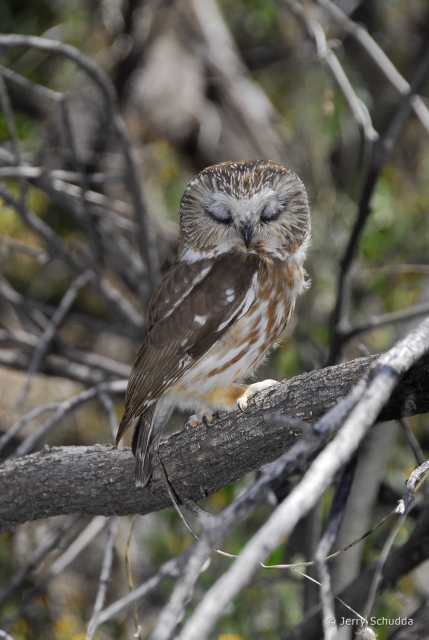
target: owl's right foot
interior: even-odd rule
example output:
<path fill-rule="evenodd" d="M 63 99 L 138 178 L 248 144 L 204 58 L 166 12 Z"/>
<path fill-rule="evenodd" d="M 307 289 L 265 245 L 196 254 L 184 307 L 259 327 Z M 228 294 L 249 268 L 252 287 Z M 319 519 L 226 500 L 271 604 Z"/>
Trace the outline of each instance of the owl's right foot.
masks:
<path fill-rule="evenodd" d="M 248 386 L 244 393 L 238 398 L 237 403 L 238 407 L 243 411 L 247 410 L 248 404 L 248 400 L 253 397 L 257 393 L 267 389 L 279 383 L 274 380 L 269 379 L 254 383 Z"/>

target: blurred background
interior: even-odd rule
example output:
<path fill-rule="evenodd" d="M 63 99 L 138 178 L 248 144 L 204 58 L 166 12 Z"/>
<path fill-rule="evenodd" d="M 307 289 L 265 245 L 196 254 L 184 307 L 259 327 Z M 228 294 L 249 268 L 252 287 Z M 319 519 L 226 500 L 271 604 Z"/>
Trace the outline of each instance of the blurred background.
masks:
<path fill-rule="evenodd" d="M 99 85 L 71 60 L 34 49 L 2 49 L 0 74 L 5 86 L 0 113 L 0 202 L 0 435 L 40 404 L 59 403 L 102 381 L 126 378 L 144 333 L 144 319 L 153 286 L 175 260 L 180 198 L 188 181 L 202 168 L 222 161 L 261 158 L 279 160 L 299 174 L 306 186 L 312 207 L 313 238 L 306 265 L 313 286 L 301 299 L 279 347 L 257 375 L 282 379 L 325 366 L 332 337 L 330 318 L 336 301 L 339 264 L 351 234 L 368 166 L 368 145 L 344 95 L 290 2 L 262 0 L 3 0 L 0 4 L 0 32 L 41 36 L 73 45 L 98 65 L 113 82 L 138 172 L 146 234 L 142 240 L 134 218 L 135 197 L 126 151 L 110 118 Z M 379 174 L 348 282 L 346 325 L 355 327 L 376 317 L 427 303 L 429 295 L 429 129 L 413 111 L 408 118 Z M 0 608 L 0 626 L 7 623 L 14 640 L 83 640 L 95 597 L 106 536 L 105 527 L 64 571 L 43 581 L 60 553 L 90 522 L 82 517 L 63 537 L 58 548 L 29 570 Z M 213 638 L 225 640 L 285 637 L 317 600 L 317 591 L 296 574 L 261 572 L 229 608 Z M 362 458 L 360 481 L 367 482 L 363 502 L 353 502 L 339 544 L 348 544 L 394 507 L 415 459 L 403 428 L 391 423 L 377 426 Z M 412 81 L 429 42 L 429 5 L 423 0 L 342 0 L 337 3 L 347 17 L 364 27 L 407 82 Z M 356 96 L 366 106 L 376 133 L 386 133 L 401 96 L 366 49 L 318 2 L 303 3 L 306 16 L 317 24 L 342 66 Z M 137 518 L 131 550 L 135 585 L 193 540 L 173 510 Z M 123 397 L 112 395 L 105 405 L 96 398 L 69 412 L 33 446 L 112 443 L 111 428 L 123 412 Z M 66 518 L 28 523 L 0 537 L 0 588 L 10 580 Z M 379 597 L 376 615 L 397 616 L 411 613 L 429 597 L 429 568 L 426 562 Z M 338 362 L 386 350 L 416 322 L 410 319 L 356 332 L 334 356 Z M 270 558 L 271 563 L 310 559 L 333 494 L 328 491 L 322 504 Z M 358 548 L 353 560 L 332 565 L 334 583 L 340 588 L 358 575 L 362 567 L 377 558 L 389 530 L 382 528 Z M 130 519 L 120 518 L 108 602 L 128 591 L 123 558 Z M 237 554 L 271 510 L 268 506 L 258 510 L 223 543 L 224 550 Z M 172 586 L 168 582 L 139 605 L 143 639 L 147 636 Z M 131 638 L 134 630 L 131 612 L 103 625 L 97 632 L 100 639 Z M 219 512 L 250 480 L 246 478 L 207 499 L 206 509 Z M 230 560 L 216 556 L 195 590 L 205 590 L 226 569 Z M 26 208 L 60 240 L 65 252 L 55 251 L 19 206 Z M 0 455 L 5 457 L 46 420 L 39 415 L 8 443 Z M 79 283 L 67 307 L 63 300 L 77 276 L 67 256 L 97 275 Z M 423 416 L 408 421 L 424 452 L 429 446 L 428 418 Z M 36 359 L 35 353 L 53 312 L 62 301 L 66 310 Z M 40 169 L 39 175 L 15 175 L 9 170 L 13 164 Z M 419 87 L 423 106 L 429 107 L 429 81 Z M 7 110 L 9 101 L 18 135 L 14 146 Z M 397 542 L 404 542 L 415 523 L 410 516 Z M 38 91 L 18 79 L 23 78 L 50 91 Z M 179 428 L 185 417 L 174 416 L 171 428 Z M 387 638 L 392 629 L 379 628 L 379 639 Z M 285 489 L 285 493 L 300 479 L 296 476 Z M 25 371 L 35 370 L 30 383 Z"/>

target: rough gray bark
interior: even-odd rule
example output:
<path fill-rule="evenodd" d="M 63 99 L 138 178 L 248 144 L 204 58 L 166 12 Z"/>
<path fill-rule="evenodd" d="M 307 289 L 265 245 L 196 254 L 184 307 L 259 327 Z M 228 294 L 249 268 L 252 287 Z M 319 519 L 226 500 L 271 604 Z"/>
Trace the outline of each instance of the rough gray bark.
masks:
<path fill-rule="evenodd" d="M 169 436 L 160 446 L 160 454 L 172 485 L 179 498 L 199 500 L 276 458 L 292 446 L 301 433 L 296 429 L 265 422 L 264 417 L 269 412 L 277 411 L 308 422 L 314 422 L 348 393 L 378 356 L 370 356 L 339 365 L 300 375 L 258 395 L 246 413 L 236 412 L 217 419 L 211 425 L 185 429 Z M 0 530 L 12 529 L 24 521 L 76 512 L 107 515 L 140 513 L 144 514 L 171 506 L 161 471 L 157 468 L 147 488 L 135 489 L 133 478 L 134 460 L 129 449 L 117 450 L 111 446 L 98 445 L 91 447 L 62 447 L 49 449 L 18 459 L 5 462 L 0 468 Z M 429 354 L 427 354 L 403 377 L 394 394 L 380 415 L 380 420 L 387 420 L 429 411 Z"/>

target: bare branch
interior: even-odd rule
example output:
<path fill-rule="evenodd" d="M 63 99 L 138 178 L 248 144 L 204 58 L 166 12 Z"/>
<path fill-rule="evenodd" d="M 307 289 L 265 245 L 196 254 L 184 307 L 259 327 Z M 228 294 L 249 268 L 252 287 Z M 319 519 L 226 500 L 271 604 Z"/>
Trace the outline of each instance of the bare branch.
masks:
<path fill-rule="evenodd" d="M 31 318 L 37 325 L 38 329 L 44 329 L 47 323 L 47 317 L 51 317 L 55 313 L 56 307 L 39 301 L 29 297 L 24 297 L 13 288 L 8 280 L 0 276 L 0 299 L 11 305 L 16 309 L 21 320 Z M 141 329 L 137 330 L 132 326 L 123 322 L 119 324 L 112 324 L 97 318 L 80 313 L 71 312 L 67 315 L 69 320 L 77 323 L 98 334 L 104 332 L 111 332 L 121 335 L 135 338 L 141 334 Z"/>
<path fill-rule="evenodd" d="M 402 576 L 408 573 L 429 558 L 429 510 L 426 506 L 422 511 L 414 529 L 407 541 L 400 547 L 392 549 L 383 568 L 383 588 L 390 588 Z M 376 568 L 377 562 L 373 562 L 358 575 L 339 595 L 342 601 L 346 602 L 356 610 L 363 611 Z M 319 640 L 322 632 L 322 625 L 320 610 L 311 613 L 298 625 L 284 634 L 282 640 Z M 336 620 L 348 615 L 348 611 L 337 603 L 336 608 Z"/>
<path fill-rule="evenodd" d="M 30 572 L 37 568 L 49 553 L 56 548 L 65 535 L 71 530 L 74 525 L 80 518 L 80 514 L 75 514 L 64 521 L 60 527 L 51 535 L 49 539 L 36 550 L 32 556 L 12 577 L 0 591 L 0 604 L 2 604 L 22 583 Z"/>
<path fill-rule="evenodd" d="M 79 176 L 80 188 L 80 194 L 77 201 L 79 212 L 84 221 L 85 227 L 90 249 L 89 256 L 91 266 L 95 273 L 99 275 L 98 270 L 100 257 L 100 253 L 93 222 L 92 215 L 89 209 L 87 201 L 84 196 L 88 188 L 88 181 L 82 165 L 78 157 L 71 122 L 68 102 L 65 97 L 59 102 L 61 112 L 62 132 L 65 143 L 62 148 L 63 153 L 68 150 L 67 158 L 71 163 L 74 170 Z"/>
<path fill-rule="evenodd" d="M 403 310 L 381 315 L 370 319 L 354 326 L 349 329 L 342 332 L 342 336 L 343 342 L 347 340 L 369 330 L 385 326 L 391 324 L 416 318 L 420 316 L 425 315 L 429 312 L 429 302 L 424 302 L 413 306 L 408 309 Z"/>
<path fill-rule="evenodd" d="M 39 96 L 55 102 L 62 100 L 63 94 L 55 91 L 42 85 L 37 84 L 8 68 L 0 64 L 0 74 L 9 80 L 19 85 L 24 89 L 35 93 Z"/>
<path fill-rule="evenodd" d="M 399 502 L 396 511 L 401 514 L 405 514 L 408 507 L 414 499 L 414 495 L 421 484 L 426 478 L 429 472 L 429 461 L 425 461 L 416 468 L 411 474 L 406 483 L 406 490 L 403 497 Z"/>
<path fill-rule="evenodd" d="M 117 110 L 117 96 L 113 85 L 97 64 L 78 50 L 70 45 L 53 40 L 31 36 L 13 35 L 0 35 L 0 47 L 13 47 L 26 48 L 30 47 L 57 55 L 61 55 L 74 61 L 78 66 L 84 70 L 101 91 L 106 104 L 111 124 L 120 144 L 125 159 L 127 180 L 135 209 L 136 220 L 139 227 L 138 242 L 142 257 L 148 271 L 149 289 L 145 294 L 146 303 L 156 285 L 157 271 L 156 257 L 147 219 L 147 208 L 143 199 L 140 177 L 134 151 L 129 140 L 123 121 Z"/>
<path fill-rule="evenodd" d="M 373 375 L 368 388 L 356 406 L 351 412 L 335 439 L 328 444 L 313 463 L 301 482 L 288 496 L 249 542 L 238 560 L 216 583 L 207 593 L 187 623 L 179 636 L 180 640 L 203 640 L 210 633 L 225 607 L 250 579 L 261 561 L 279 544 L 280 539 L 289 533 L 300 519 L 313 507 L 333 478 L 335 474 L 356 450 L 365 434 L 375 421 L 383 405 L 387 402 L 401 375 L 429 349 L 429 317 L 419 327 L 380 358 L 373 370 Z M 209 536 L 205 533 L 198 544 L 192 562 L 188 566 L 180 583 L 180 589 L 185 584 L 196 580 L 207 552 L 203 546 L 208 544 Z M 165 637 L 159 633 L 157 640 Z M 201 543 L 200 554 L 198 548 Z"/>
<path fill-rule="evenodd" d="M 160 445 L 160 454 L 175 492 L 180 499 L 184 496 L 196 501 L 235 481 L 250 471 L 275 460 L 271 472 L 267 467 L 254 493 L 243 498 L 243 505 L 253 505 L 266 500 L 266 492 L 275 486 L 275 477 L 281 483 L 283 478 L 316 451 L 334 428 L 339 426 L 362 395 L 367 385 L 358 384 L 351 396 L 347 395 L 379 358 L 373 356 L 298 376 L 258 395 L 249 405 L 248 413 L 236 412 L 216 419 L 209 426 L 201 425 L 172 434 Z M 74 512 L 104 515 L 146 513 L 172 506 L 160 470 L 156 468 L 148 487 L 137 491 L 133 482 L 133 458 L 129 449 L 97 446 L 54 448 L 0 465 L 0 529 L 12 528 L 26 520 Z M 424 358 L 403 377 L 394 394 L 379 416 L 382 421 L 429 411 L 429 355 Z M 299 439 L 300 431 L 275 420 L 268 425 L 264 418 L 269 411 L 284 412 L 305 421 L 314 421 L 326 414 L 319 424 L 323 426 L 321 439 L 313 435 L 313 441 Z M 231 523 L 238 522 L 235 510 L 231 515 Z M 122 385 L 123 392 L 126 385 L 125 381 L 108 384 Z M 291 458 L 291 446 L 296 442 L 296 447 Z M 100 386 L 88 391 L 97 394 Z M 289 461 L 279 457 L 284 451 Z"/>
<path fill-rule="evenodd" d="M 73 411 L 82 404 L 95 397 L 101 392 L 105 391 L 117 393 L 124 393 L 127 385 L 127 381 L 123 381 L 105 382 L 84 391 L 71 398 L 60 403 L 54 415 L 41 425 L 19 445 L 12 457 L 18 457 L 23 456 L 32 451 L 42 439 L 44 439 L 67 414 Z"/>
<path fill-rule="evenodd" d="M 308 35 L 315 43 L 320 61 L 324 66 L 328 68 L 338 85 L 343 94 L 356 121 L 366 141 L 371 142 L 375 141 L 380 137 L 373 127 L 369 112 L 365 104 L 358 97 L 355 92 L 337 57 L 332 51 L 327 43 L 323 29 L 321 25 L 307 17 L 301 4 L 296 0 L 283 0 L 298 18 Z"/>
<path fill-rule="evenodd" d="M 165 580 L 171 578 L 177 578 L 180 574 L 184 566 L 190 557 L 193 547 L 189 547 L 175 558 L 167 561 L 161 566 L 157 573 L 130 593 L 115 602 L 101 612 L 97 622 L 98 626 L 102 624 L 106 621 L 114 617 L 119 613 L 126 609 L 136 601 L 146 596 L 159 586 Z"/>
<path fill-rule="evenodd" d="M 0 439 L 0 453 L 9 442 L 23 429 L 26 424 L 43 413 L 50 411 L 57 410 L 60 403 L 56 402 L 54 403 L 49 403 L 42 405 L 38 406 L 26 414 L 21 418 L 13 425 L 8 430 Z"/>
<path fill-rule="evenodd" d="M 351 488 L 357 464 L 357 455 L 354 455 L 344 470 L 336 491 L 332 504 L 331 509 L 326 527 L 318 545 L 315 555 L 315 563 L 317 568 L 320 581 L 320 597 L 323 613 L 323 618 L 324 636 L 325 640 L 335 640 L 338 632 L 337 625 L 329 625 L 327 620 L 335 620 L 334 599 L 331 584 L 331 580 L 327 565 L 327 557 L 337 536 L 345 511 L 347 501 Z"/>
<path fill-rule="evenodd" d="M 33 354 L 28 370 L 26 382 L 19 399 L 19 402 L 23 402 L 27 395 L 31 385 L 31 382 L 48 348 L 50 343 L 53 339 L 58 328 L 75 300 L 78 293 L 88 282 L 89 274 L 85 272 L 76 278 L 71 284 L 62 298 L 56 311 L 46 326 L 44 331 Z"/>
<path fill-rule="evenodd" d="M 118 526 L 118 520 L 117 516 L 112 516 L 109 522 L 107 540 L 99 582 L 99 586 L 93 611 L 91 618 L 88 624 L 86 637 L 85 640 L 92 640 L 97 626 L 97 621 L 102 608 L 104 604 L 108 583 L 110 579 L 113 558 L 114 544 Z"/>
<path fill-rule="evenodd" d="M 405 434 L 407 440 L 412 450 L 417 463 L 418 465 L 425 463 L 425 458 L 422 450 L 419 443 L 412 430 L 408 420 L 404 417 L 399 420 L 399 422 Z"/>
<path fill-rule="evenodd" d="M 361 44 L 389 81 L 397 90 L 400 94 L 404 95 L 408 93 L 410 89 L 410 85 L 398 71 L 382 49 L 363 26 L 353 21 L 335 4 L 330 0 L 316 0 L 334 19 L 345 30 L 347 34 L 352 36 Z M 411 104 L 412 108 L 426 130 L 429 134 L 429 111 L 420 96 L 414 95 L 411 100 Z"/>
<path fill-rule="evenodd" d="M 104 392 L 99 392 L 98 397 L 107 415 L 109 421 L 110 429 L 112 437 L 112 441 L 115 442 L 119 426 L 114 407 L 113 403 L 108 393 Z M 122 446 L 121 442 L 118 447 Z"/>
<path fill-rule="evenodd" d="M 50 581 L 65 570 L 74 560 L 100 533 L 110 520 L 101 516 L 96 516 L 89 523 L 54 562 L 43 576 L 37 586 L 27 593 L 18 610 L 12 618 L 7 621 L 8 626 L 11 626 L 15 620 L 22 616 L 28 604 L 42 592 Z"/>
<path fill-rule="evenodd" d="M 127 322 L 131 323 L 136 328 L 141 329 L 145 326 L 143 319 L 130 302 L 125 298 L 104 279 L 98 277 L 94 271 L 86 269 L 84 266 L 79 264 L 63 243 L 49 226 L 33 213 L 27 210 L 25 206 L 20 202 L 18 202 L 4 186 L 0 184 L 0 196 L 4 199 L 7 204 L 14 207 L 19 214 L 26 226 L 43 239 L 53 257 L 57 257 L 63 260 L 70 269 L 80 275 L 85 272 L 89 274 L 89 282 L 99 295 L 101 295 L 116 312 L 121 317 Z"/>
<path fill-rule="evenodd" d="M 382 169 L 387 160 L 400 132 L 406 121 L 410 110 L 410 101 L 413 95 L 417 92 L 427 75 L 429 67 L 429 47 L 422 58 L 410 86 L 409 90 L 400 101 L 383 135 L 373 146 L 370 163 L 362 189 L 355 221 L 345 252 L 340 262 L 340 272 L 338 278 L 336 300 L 331 320 L 331 334 L 327 364 L 334 364 L 340 352 L 343 343 L 342 336 L 346 323 L 347 301 L 350 277 L 350 271 L 358 243 L 371 211 L 370 204 L 375 187 Z"/>

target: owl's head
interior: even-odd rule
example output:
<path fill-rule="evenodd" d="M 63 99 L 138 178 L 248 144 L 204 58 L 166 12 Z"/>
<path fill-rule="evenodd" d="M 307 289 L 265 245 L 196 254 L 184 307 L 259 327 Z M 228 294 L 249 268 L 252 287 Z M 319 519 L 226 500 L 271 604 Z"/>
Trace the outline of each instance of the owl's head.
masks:
<path fill-rule="evenodd" d="M 308 241 L 310 233 L 310 213 L 305 187 L 297 175 L 280 164 L 272 161 L 244 161 L 240 162 L 227 162 L 207 168 L 197 175 L 186 187 L 180 206 L 181 226 L 179 241 L 179 258 L 192 262 L 202 257 L 210 257 L 234 250 L 285 259 L 297 252 L 302 245 Z"/>

